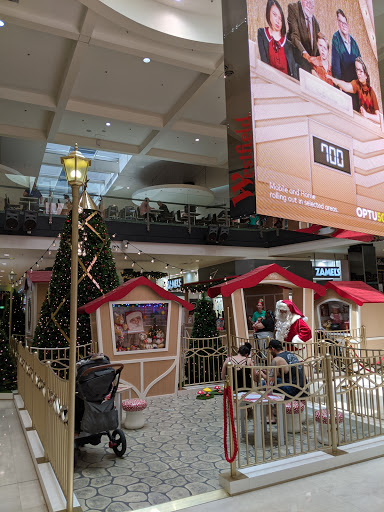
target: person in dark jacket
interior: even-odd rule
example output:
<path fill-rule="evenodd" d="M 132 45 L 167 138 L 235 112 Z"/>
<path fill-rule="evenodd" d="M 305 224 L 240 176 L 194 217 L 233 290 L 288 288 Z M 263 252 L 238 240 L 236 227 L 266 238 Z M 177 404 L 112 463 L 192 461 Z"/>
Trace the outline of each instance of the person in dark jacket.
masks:
<path fill-rule="evenodd" d="M 266 355 L 266 347 L 267 339 L 272 339 L 274 334 L 275 325 L 273 311 L 267 310 L 264 318 L 261 316 L 253 326 L 255 330 L 254 337 L 259 349 L 262 353 L 262 354 Z"/>
<path fill-rule="evenodd" d="M 284 14 L 282 8 L 277 0 L 268 0 L 266 10 L 266 19 L 269 26 L 258 29 L 258 45 L 261 60 L 284 73 L 297 79 L 298 75 L 297 65 L 294 58 L 292 46 L 288 40 L 286 34 L 286 26 Z"/>
<path fill-rule="evenodd" d="M 320 26 L 314 14 L 315 6 L 315 0 L 302 0 L 297 2 L 288 4 L 288 24 L 289 26 L 288 39 L 293 46 L 295 59 L 299 66 L 309 72 L 311 72 L 311 66 L 314 57 L 318 56 L 317 35 L 320 31 Z"/>
<path fill-rule="evenodd" d="M 332 76 L 338 79 L 349 83 L 357 79 L 357 75 L 355 65 L 356 59 L 361 56 L 360 50 L 358 45 L 354 38 L 349 33 L 349 27 L 347 18 L 342 10 L 338 9 L 336 13 L 339 30 L 334 33 L 332 40 Z M 352 99 L 354 111 L 359 111 L 360 108 L 358 94 L 354 93 L 349 93 Z"/>

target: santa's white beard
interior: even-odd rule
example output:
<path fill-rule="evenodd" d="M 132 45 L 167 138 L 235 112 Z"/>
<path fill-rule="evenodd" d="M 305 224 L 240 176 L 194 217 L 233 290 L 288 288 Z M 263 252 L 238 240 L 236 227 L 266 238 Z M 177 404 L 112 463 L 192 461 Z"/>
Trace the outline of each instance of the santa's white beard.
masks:
<path fill-rule="evenodd" d="M 291 326 L 293 314 L 291 313 L 288 314 L 282 318 L 278 316 L 276 317 L 276 321 L 275 326 L 276 332 L 275 336 L 277 340 L 283 342 L 287 336 Z"/>

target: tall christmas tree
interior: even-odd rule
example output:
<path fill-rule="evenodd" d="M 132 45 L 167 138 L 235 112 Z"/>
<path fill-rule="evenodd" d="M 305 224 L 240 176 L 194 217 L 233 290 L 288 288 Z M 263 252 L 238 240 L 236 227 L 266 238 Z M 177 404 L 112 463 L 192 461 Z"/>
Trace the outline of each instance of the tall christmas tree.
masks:
<path fill-rule="evenodd" d="M 211 300 L 207 298 L 206 294 L 204 292 L 201 299 L 197 302 L 196 307 L 194 313 L 194 321 L 193 328 L 191 336 L 193 338 L 207 338 L 214 337 L 218 336 L 217 325 L 217 319 L 215 311 L 213 309 L 213 304 Z"/>
<path fill-rule="evenodd" d="M 87 303 L 116 288 L 119 283 L 114 261 L 110 247 L 110 240 L 105 223 L 85 191 L 79 203 L 87 208 L 79 208 L 79 239 L 78 252 L 79 256 L 78 275 L 78 308 Z M 57 348 L 69 346 L 70 324 L 70 301 L 71 241 L 72 217 L 70 212 L 62 230 L 60 245 L 56 257 L 46 298 L 41 309 L 40 321 L 35 330 L 33 345 L 37 347 L 46 347 Z M 78 315 L 77 344 L 82 345 L 91 342 L 91 334 L 89 318 L 88 314 Z"/>

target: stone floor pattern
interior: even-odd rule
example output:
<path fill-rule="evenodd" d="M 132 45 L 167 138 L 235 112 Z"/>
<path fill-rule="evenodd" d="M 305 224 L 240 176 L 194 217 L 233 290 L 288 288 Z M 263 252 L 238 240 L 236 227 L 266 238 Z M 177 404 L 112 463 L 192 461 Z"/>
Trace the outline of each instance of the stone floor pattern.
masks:
<path fill-rule="evenodd" d="M 95 512 L 122 512 L 138 509 L 219 489 L 218 476 L 221 471 L 228 471 L 230 465 L 224 460 L 223 437 L 223 402 L 220 396 L 213 399 L 202 401 L 195 399 L 195 394 L 186 393 L 175 397 L 148 399 L 148 407 L 144 412 L 147 420 L 144 428 L 137 430 L 125 430 L 127 442 L 127 452 L 123 458 L 117 458 L 107 444 L 95 446 L 87 445 L 82 449 L 75 475 L 75 493 L 84 511 Z"/>

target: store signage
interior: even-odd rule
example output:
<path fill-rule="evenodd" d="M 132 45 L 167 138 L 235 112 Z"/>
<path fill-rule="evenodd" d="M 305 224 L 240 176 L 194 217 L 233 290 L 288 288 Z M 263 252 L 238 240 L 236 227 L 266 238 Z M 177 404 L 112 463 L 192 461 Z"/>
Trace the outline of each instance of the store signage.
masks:
<path fill-rule="evenodd" d="M 167 284 L 167 289 L 168 291 L 179 290 L 182 286 L 184 283 L 184 281 L 182 277 L 177 277 L 179 278 L 168 279 Z"/>
<path fill-rule="evenodd" d="M 313 144 L 314 160 L 315 162 L 328 167 L 334 169 L 344 172 L 348 174 L 351 174 L 349 151 L 346 149 L 336 145 L 330 143 L 317 137 L 313 136 Z"/>
<path fill-rule="evenodd" d="M 340 278 L 341 276 L 341 269 L 338 267 L 326 267 L 320 266 L 322 267 L 314 267 L 315 273 L 315 277 L 318 278 Z"/>

